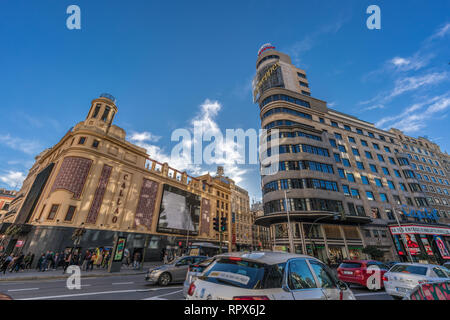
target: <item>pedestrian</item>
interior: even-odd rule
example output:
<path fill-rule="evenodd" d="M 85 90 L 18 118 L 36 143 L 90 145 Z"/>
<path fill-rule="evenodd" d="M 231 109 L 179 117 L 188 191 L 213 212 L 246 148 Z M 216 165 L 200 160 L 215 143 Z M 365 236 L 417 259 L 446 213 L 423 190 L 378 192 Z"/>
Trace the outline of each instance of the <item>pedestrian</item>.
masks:
<path fill-rule="evenodd" d="M 60 254 L 57 252 L 56 252 L 54 257 L 53 260 L 53 270 L 57 270 L 60 260 Z"/>
<path fill-rule="evenodd" d="M 88 264 L 87 269 L 89 269 L 89 266 L 91 271 L 92 271 L 96 260 L 97 260 L 97 253 L 94 251 L 92 254 Z"/>
<path fill-rule="evenodd" d="M 137 251 L 134 255 L 133 268 L 136 270 L 140 268 L 140 253 L 138 252 Z"/>
<path fill-rule="evenodd" d="M 24 258 L 24 262 L 23 260 L 24 265 L 24 269 L 27 269 L 27 267 L 30 261 L 31 257 L 30 251 Z"/>
<path fill-rule="evenodd" d="M 107 268 L 108 266 L 109 261 L 110 259 L 110 255 L 109 251 L 106 251 L 105 255 L 103 259 L 102 266 L 103 268 Z"/>
<path fill-rule="evenodd" d="M 22 267 L 22 266 L 24 259 L 24 255 L 25 254 L 21 253 L 20 254 L 15 261 L 13 266 L 12 269 L 15 272 L 19 272 Z"/>
<path fill-rule="evenodd" d="M 64 264 L 63 273 L 64 275 L 67 269 L 71 263 L 72 259 L 72 253 L 66 253 L 64 260 Z"/>
<path fill-rule="evenodd" d="M 0 272 L 3 272 L 4 275 L 9 265 L 13 259 L 14 258 L 10 255 L 7 255 L 7 256 L 4 260 L 2 265 L 1 266 Z"/>
<path fill-rule="evenodd" d="M 164 253 L 163 262 L 164 264 L 168 264 L 168 253 L 166 250 Z"/>
<path fill-rule="evenodd" d="M 128 268 L 130 264 L 130 253 L 128 249 L 126 247 L 124 250 L 124 257 L 125 263 L 127 266 Z"/>
<path fill-rule="evenodd" d="M 88 250 L 86 250 L 86 251 L 83 258 L 82 269 L 84 271 L 88 271 L 88 268 L 89 262 L 91 258 L 91 252 Z"/>

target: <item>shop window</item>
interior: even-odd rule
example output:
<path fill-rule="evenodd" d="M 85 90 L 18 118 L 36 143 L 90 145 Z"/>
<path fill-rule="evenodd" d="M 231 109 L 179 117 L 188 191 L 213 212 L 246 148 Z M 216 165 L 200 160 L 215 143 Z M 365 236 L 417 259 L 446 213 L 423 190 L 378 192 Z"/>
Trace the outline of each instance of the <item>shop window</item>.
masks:
<path fill-rule="evenodd" d="M 323 225 L 323 226 L 325 233 L 327 239 L 342 239 L 342 235 L 338 226 L 332 225 Z"/>

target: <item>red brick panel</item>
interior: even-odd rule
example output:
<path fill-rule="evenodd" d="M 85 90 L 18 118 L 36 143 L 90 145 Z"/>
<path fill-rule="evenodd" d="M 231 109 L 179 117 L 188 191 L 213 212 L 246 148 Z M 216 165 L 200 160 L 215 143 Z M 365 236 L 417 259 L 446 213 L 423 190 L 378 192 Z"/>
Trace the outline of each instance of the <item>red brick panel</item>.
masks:
<path fill-rule="evenodd" d="M 201 215 L 200 230 L 200 234 L 204 233 L 209 234 L 210 230 L 210 200 L 203 198 L 202 197 L 201 208 Z"/>
<path fill-rule="evenodd" d="M 91 166 L 93 161 L 89 159 L 78 157 L 66 157 L 63 162 L 53 185 L 51 191 L 52 192 L 58 189 L 64 189 L 72 192 L 75 199 L 79 199 L 82 193 L 83 188 L 85 183 Z"/>
<path fill-rule="evenodd" d="M 95 192 L 93 200 L 89 211 L 86 219 L 86 223 L 94 224 L 96 222 L 106 189 L 111 173 L 113 167 L 104 164 L 101 174 L 97 188 Z"/>
<path fill-rule="evenodd" d="M 143 184 L 141 189 L 134 222 L 134 229 L 138 226 L 145 226 L 149 231 L 151 227 L 153 214 L 155 209 L 157 195 L 159 183 L 143 178 Z"/>

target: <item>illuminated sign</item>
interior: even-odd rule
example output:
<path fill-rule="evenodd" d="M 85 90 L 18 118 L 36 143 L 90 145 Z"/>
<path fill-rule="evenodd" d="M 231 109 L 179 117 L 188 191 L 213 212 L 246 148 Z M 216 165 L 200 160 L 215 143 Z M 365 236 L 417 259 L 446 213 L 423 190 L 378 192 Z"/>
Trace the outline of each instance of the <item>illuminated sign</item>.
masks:
<path fill-rule="evenodd" d="M 260 48 L 258 52 L 258 56 L 260 56 L 263 52 L 267 50 L 272 50 L 276 48 L 269 43 L 267 43 L 265 44 Z"/>
<path fill-rule="evenodd" d="M 426 218 L 437 221 L 439 220 L 439 218 L 437 214 L 438 213 L 437 209 L 433 209 L 430 213 L 426 208 L 421 209 L 423 210 L 417 210 L 411 209 L 408 214 L 407 210 L 406 212 L 407 206 L 405 205 L 402 206 L 402 211 L 405 216 L 410 217 L 418 218 L 420 220 L 426 219 Z"/>
<path fill-rule="evenodd" d="M 256 97 L 262 85 L 274 72 L 279 66 L 279 63 L 277 62 L 269 68 L 264 75 L 258 82 L 254 87 L 253 96 L 254 96 L 254 100 L 256 100 Z"/>
<path fill-rule="evenodd" d="M 398 234 L 422 234 L 437 235 L 450 236 L 450 228 L 438 227 L 419 226 L 415 225 L 410 225 L 408 226 L 400 226 L 402 227 L 394 226 L 390 227 L 390 230 L 393 235 Z"/>
<path fill-rule="evenodd" d="M 404 234 L 403 236 L 405 237 L 405 241 L 407 248 L 411 255 L 416 255 L 420 253 L 420 248 L 414 235 L 415 234 Z"/>

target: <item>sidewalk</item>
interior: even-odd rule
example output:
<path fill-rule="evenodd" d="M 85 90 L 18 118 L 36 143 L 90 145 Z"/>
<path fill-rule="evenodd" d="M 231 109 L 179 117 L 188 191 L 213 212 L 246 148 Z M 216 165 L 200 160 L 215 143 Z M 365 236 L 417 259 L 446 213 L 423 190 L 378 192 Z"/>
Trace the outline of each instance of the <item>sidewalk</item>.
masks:
<path fill-rule="evenodd" d="M 12 272 L 0 273 L 0 282 L 5 281 L 14 281 L 35 280 L 58 279 L 62 279 L 66 278 L 70 276 L 70 274 L 62 274 L 62 267 L 57 270 L 48 270 L 44 272 L 40 272 L 34 269 L 28 270 L 22 270 L 18 272 Z M 141 274 L 145 274 L 149 268 L 158 266 L 162 265 L 162 262 L 146 262 L 141 270 L 135 270 L 130 266 L 123 265 L 120 272 L 110 273 L 105 269 L 97 269 L 96 267 L 91 271 L 81 271 L 81 278 L 96 277 L 125 276 Z"/>

